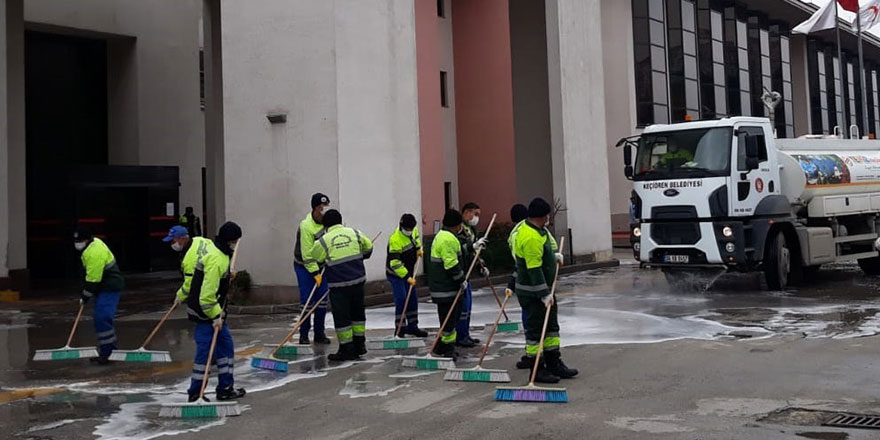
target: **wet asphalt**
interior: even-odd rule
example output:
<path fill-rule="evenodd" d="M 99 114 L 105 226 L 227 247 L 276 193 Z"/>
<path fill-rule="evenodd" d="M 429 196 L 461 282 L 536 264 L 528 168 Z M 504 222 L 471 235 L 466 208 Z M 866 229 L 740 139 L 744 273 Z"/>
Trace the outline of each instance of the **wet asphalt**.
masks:
<path fill-rule="evenodd" d="M 558 291 L 564 353 L 582 369 L 582 378 L 571 383 L 581 393 L 561 410 L 534 404 L 500 404 L 492 401 L 491 385 L 443 382 L 441 374 L 401 368 L 399 355 L 422 353 L 426 350 L 371 351 L 364 362 L 333 364 L 324 357 L 336 347 L 316 347 L 316 354 L 299 359 L 288 374 L 252 369 L 247 358 L 261 351 L 263 343 L 276 343 L 290 328 L 294 315 L 234 316 L 229 319 L 237 349 L 236 382 L 250 392 L 241 402 L 245 410 L 241 417 L 227 420 L 171 420 L 158 418 L 159 403 L 184 401 L 193 356 L 192 325 L 181 310 L 172 315 L 149 348 L 170 351 L 172 363 L 117 363 L 103 367 L 84 361 L 32 361 L 34 350 L 60 347 L 65 341 L 77 305 L 72 301 L 0 304 L 0 438 L 31 439 L 145 439 L 177 434 L 176 438 L 194 438 L 208 434 L 221 438 L 269 438 L 293 433 L 309 438 L 448 438 L 512 438 L 576 434 L 588 423 L 602 425 L 591 438 L 772 438 L 812 438 L 801 434 L 829 430 L 765 418 L 800 397 L 802 406 L 814 409 L 823 402 L 835 410 L 872 410 L 876 405 L 855 376 L 835 376 L 816 390 L 854 389 L 851 393 L 827 400 L 803 391 L 822 378 L 825 361 L 857 371 L 866 378 L 873 374 L 874 359 L 861 351 L 874 352 L 880 325 L 880 279 L 865 277 L 854 264 L 825 267 L 809 285 L 778 292 L 762 291 L 761 276 L 733 274 L 695 278 L 692 284 L 670 286 L 661 272 L 640 269 L 630 260 L 618 267 L 578 273 L 561 279 Z M 706 387 L 676 376 L 674 383 L 653 373 L 656 368 L 675 368 L 712 382 L 708 364 L 724 361 L 712 370 L 768 371 L 749 383 L 791 383 L 768 396 L 731 396 L 729 391 L 671 397 L 670 411 L 646 410 L 671 387 Z M 122 349 L 137 349 L 164 311 L 164 304 L 123 298 L 116 327 Z M 526 379 L 511 366 L 522 350 L 523 333 L 498 334 L 489 352 L 490 367 L 511 369 L 515 384 Z M 485 339 L 485 324 L 495 320 L 498 308 L 488 289 L 476 291 L 472 324 L 474 336 Z M 387 307 L 368 310 L 367 324 L 370 339 L 390 335 L 394 310 Z M 493 421 L 540 422 L 548 410 L 559 420 L 544 431 L 510 425 L 508 430 L 474 429 Z M 784 350 L 796 365 L 816 364 L 816 370 L 800 379 L 789 375 L 776 354 Z M 73 346 L 95 346 L 94 333 L 88 311 L 75 336 Z M 455 422 L 444 435 L 443 426 L 420 430 L 407 421 L 453 417 Z M 432 303 L 420 303 L 421 326 L 436 329 L 439 323 Z M 479 349 L 462 350 L 462 366 L 474 365 Z M 874 438 L 860 430 L 837 430 L 850 438 Z M 714 436 L 710 433 L 730 433 L 731 427 L 745 430 L 743 435 Z M 508 316 L 518 321 L 519 310 L 514 301 Z M 634 414 L 605 412 L 618 405 Z M 630 375 L 636 383 L 619 384 Z M 336 410 L 349 417 L 341 423 Z M 696 287 L 712 282 L 709 291 Z M 870 345 L 870 351 L 851 348 Z M 295 428 L 283 422 L 296 419 Z"/>

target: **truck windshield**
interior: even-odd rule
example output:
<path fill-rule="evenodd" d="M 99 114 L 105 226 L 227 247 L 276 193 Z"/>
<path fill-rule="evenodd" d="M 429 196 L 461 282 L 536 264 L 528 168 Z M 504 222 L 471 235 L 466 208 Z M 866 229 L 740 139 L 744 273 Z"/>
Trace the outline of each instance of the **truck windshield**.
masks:
<path fill-rule="evenodd" d="M 728 127 L 711 128 L 653 133 L 642 135 L 639 141 L 637 153 L 634 180 L 656 180 L 724 176 L 729 175 L 729 166 L 732 143 L 732 128 Z"/>

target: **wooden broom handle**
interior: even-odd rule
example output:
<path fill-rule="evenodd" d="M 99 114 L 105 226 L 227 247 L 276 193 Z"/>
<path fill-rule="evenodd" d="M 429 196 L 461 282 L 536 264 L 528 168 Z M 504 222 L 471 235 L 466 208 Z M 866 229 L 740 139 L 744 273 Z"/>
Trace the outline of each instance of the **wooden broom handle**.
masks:
<path fill-rule="evenodd" d="M 499 324 L 502 314 L 507 315 L 503 312 L 507 303 L 510 298 L 510 295 L 506 295 L 505 300 L 500 304 L 501 310 L 497 316 L 494 325 L 493 330 L 489 334 L 484 348 L 479 359 L 477 366 L 481 366 L 487 353 L 492 340 L 497 331 L 497 328 Z"/>
<path fill-rule="evenodd" d="M 397 337 L 401 331 L 403 323 L 405 318 L 409 300 L 414 287 L 414 285 L 410 285 L 408 289 L 403 308 L 402 313 L 395 332 L 393 337 Z M 420 255 L 417 259 L 413 268 L 413 272 L 414 272 L 418 266 L 421 259 Z M 415 274 L 416 273 L 411 273 L 411 277 L 414 278 Z"/>
<path fill-rule="evenodd" d="M 154 328 L 145 341 L 140 348 L 145 348 L 156 334 L 161 326 L 164 322 L 170 315 L 179 303 L 175 300 L 171 307 L 164 315 L 159 322 Z"/>
<path fill-rule="evenodd" d="M 84 304 L 80 304 L 80 306 L 69 336 L 66 346 L 66 347 L 70 347 L 73 338 L 79 321 L 83 312 L 84 306 Z"/>
<path fill-rule="evenodd" d="M 277 352 L 288 342 L 299 329 L 304 322 L 312 315 L 324 300 L 329 294 L 329 289 L 315 304 L 315 305 L 304 314 L 300 318 L 291 330 L 277 347 L 270 353 L 269 357 L 274 357 Z"/>
<path fill-rule="evenodd" d="M 545 316 L 541 335 L 539 343 L 539 348 L 535 360 L 535 362 L 531 376 L 530 383 L 533 387 L 535 380 L 537 371 L 541 355 L 543 351 L 544 341 L 548 324 L 550 312 L 555 301 L 554 296 L 557 285 L 561 264 L 557 262 L 554 279 L 550 293 L 551 299 L 546 308 Z M 561 237 L 559 247 L 557 252 L 562 253 L 563 247 L 564 247 L 565 237 Z"/>
<path fill-rule="evenodd" d="M 450 309 L 441 325 L 436 337 L 435 338 L 429 351 L 429 354 L 434 351 L 444 329 L 449 320 L 456 305 L 463 291 L 463 286 L 460 286 Z M 479 259 L 482 250 L 482 249 L 477 250 L 464 279 L 464 282 L 468 280 L 476 263 Z M 493 214 L 483 238 L 487 237 L 495 221 L 497 214 Z"/>
<path fill-rule="evenodd" d="M 203 400 L 206 387 L 208 381 L 210 368 L 212 361 L 217 339 L 220 329 L 218 326 L 214 326 L 214 330 L 212 340 L 209 351 L 209 355 L 205 367 L 205 371 L 203 377 L 203 382 L 200 391 L 199 399 Z"/>
<path fill-rule="evenodd" d="M 498 304 L 505 319 L 505 321 L 509 321 L 509 318 L 505 311 L 499 296 L 489 276 L 485 276 L 486 280 L 492 292 L 497 304 Z"/>
<path fill-rule="evenodd" d="M 304 304 L 301 304 L 301 309 L 302 309 L 301 313 L 296 323 L 298 323 L 302 320 L 304 315 L 302 311 L 306 311 L 308 308 L 312 298 L 318 287 L 318 283 L 314 283 L 312 288 L 308 297 Z M 326 266 L 321 269 L 319 274 L 323 277 L 324 271 L 325 273 Z"/>

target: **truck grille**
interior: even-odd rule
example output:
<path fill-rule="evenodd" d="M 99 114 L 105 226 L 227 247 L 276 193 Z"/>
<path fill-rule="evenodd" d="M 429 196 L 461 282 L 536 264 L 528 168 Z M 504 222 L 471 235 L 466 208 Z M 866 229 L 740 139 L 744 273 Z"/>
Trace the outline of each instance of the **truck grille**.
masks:
<path fill-rule="evenodd" d="M 692 245 L 697 243 L 701 237 L 699 223 L 679 222 L 675 223 L 651 223 L 650 229 L 651 231 L 651 237 L 657 244 L 664 245 Z"/>

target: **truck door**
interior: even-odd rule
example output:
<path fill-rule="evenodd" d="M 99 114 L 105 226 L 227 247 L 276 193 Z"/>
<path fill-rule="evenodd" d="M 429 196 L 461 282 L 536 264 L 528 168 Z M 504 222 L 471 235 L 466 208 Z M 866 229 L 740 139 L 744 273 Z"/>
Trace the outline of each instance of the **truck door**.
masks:
<path fill-rule="evenodd" d="M 755 215 L 755 209 L 759 202 L 769 194 L 779 194 L 779 183 L 774 180 L 772 170 L 775 165 L 776 158 L 772 155 L 768 155 L 768 143 L 770 136 L 761 125 L 753 125 L 743 124 L 736 127 L 731 167 L 731 180 L 730 197 L 732 211 L 730 215 L 736 217 Z M 747 165 L 746 138 L 745 134 L 756 137 L 758 148 L 758 168 L 750 170 Z"/>

